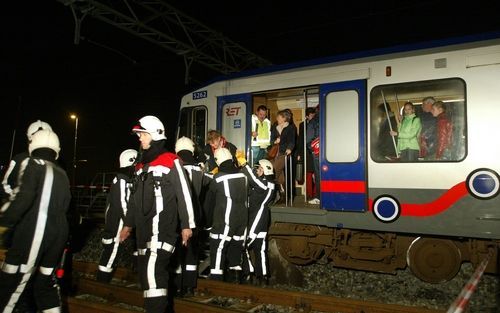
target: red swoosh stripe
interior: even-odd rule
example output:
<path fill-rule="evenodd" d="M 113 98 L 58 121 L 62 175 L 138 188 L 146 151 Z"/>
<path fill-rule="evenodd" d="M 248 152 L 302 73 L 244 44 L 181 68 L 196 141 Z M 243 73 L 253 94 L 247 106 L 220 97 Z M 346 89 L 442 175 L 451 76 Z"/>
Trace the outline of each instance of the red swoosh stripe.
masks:
<path fill-rule="evenodd" d="M 402 204 L 402 210 L 401 215 L 410 216 L 429 216 L 438 214 L 446 210 L 464 196 L 468 193 L 465 182 L 461 182 L 451 188 L 438 198 L 432 202 L 420 204 L 412 204 L 408 203 Z"/>
<path fill-rule="evenodd" d="M 446 210 L 455 203 L 461 198 L 468 194 L 465 181 L 457 184 L 448 190 L 438 198 L 431 202 L 425 203 L 416 204 L 410 203 L 401 203 L 401 216 L 415 216 L 422 217 L 436 215 Z M 373 211 L 373 199 L 369 199 L 369 211 Z"/>

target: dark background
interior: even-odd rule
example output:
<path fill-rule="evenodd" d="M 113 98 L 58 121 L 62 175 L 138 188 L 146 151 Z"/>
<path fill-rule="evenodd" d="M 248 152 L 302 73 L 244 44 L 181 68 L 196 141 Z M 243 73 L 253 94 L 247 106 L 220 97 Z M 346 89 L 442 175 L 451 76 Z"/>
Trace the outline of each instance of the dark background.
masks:
<path fill-rule="evenodd" d="M 3 3 L 1 12 L 0 95 L 1 109 L 0 164 L 6 165 L 10 156 L 12 143 L 15 154 L 27 147 L 25 132 L 28 125 L 38 119 L 49 122 L 61 139 L 61 162 L 70 166 L 72 162 L 75 124 L 69 117 L 72 112 L 79 116 L 77 151 L 78 164 L 77 183 L 88 183 L 97 172 L 111 171 L 118 166 L 118 155 L 123 149 L 138 147 L 137 137 L 130 135 L 130 129 L 139 118 L 149 114 L 158 116 L 165 123 L 170 146 L 172 146 L 180 98 L 206 81 L 220 75 L 198 64 L 193 64 L 189 84 L 184 84 L 184 62 L 182 58 L 142 39 L 89 17 L 83 19 L 80 45 L 74 45 L 74 20 L 69 8 L 54 0 Z M 308 1 L 297 5 L 290 2 L 262 1 L 171 1 L 170 4 L 274 64 L 281 64 L 365 50 L 500 30 L 500 15 L 496 1 L 476 1 L 463 4 L 453 1 L 425 1 Z"/>

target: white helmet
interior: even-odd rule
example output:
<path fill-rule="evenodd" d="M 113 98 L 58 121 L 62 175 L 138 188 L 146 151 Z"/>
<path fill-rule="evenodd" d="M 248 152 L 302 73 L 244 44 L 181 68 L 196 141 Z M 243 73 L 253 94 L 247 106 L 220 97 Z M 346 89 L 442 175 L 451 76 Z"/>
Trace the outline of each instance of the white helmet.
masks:
<path fill-rule="evenodd" d="M 163 124 L 157 117 L 153 116 L 145 116 L 139 120 L 139 125 L 133 127 L 132 131 L 136 133 L 141 132 L 148 132 L 151 136 L 153 141 L 157 141 L 161 140 L 166 139 L 165 133 L 165 129 Z"/>
<path fill-rule="evenodd" d="M 227 160 L 232 160 L 232 156 L 230 152 L 227 148 L 219 148 L 215 150 L 214 155 L 215 160 L 218 166 Z"/>
<path fill-rule="evenodd" d="M 43 130 L 36 131 L 31 138 L 28 149 L 30 154 L 35 150 L 41 148 L 47 148 L 51 149 L 56 152 L 56 159 L 58 158 L 60 150 L 60 144 L 58 136 L 53 131 L 46 129 L 41 129 Z"/>
<path fill-rule="evenodd" d="M 122 152 L 119 157 L 120 167 L 121 168 L 127 167 L 133 165 L 137 157 L 138 152 L 136 150 L 132 149 L 127 149 Z"/>
<path fill-rule="evenodd" d="M 179 151 L 186 150 L 191 151 L 189 152 L 194 153 L 194 142 L 189 138 L 184 136 L 180 138 L 179 138 L 176 143 L 175 146 L 175 152 L 178 153 Z"/>
<path fill-rule="evenodd" d="M 51 126 L 47 123 L 40 120 L 34 121 L 36 122 L 31 123 L 27 130 L 27 137 L 30 142 L 32 139 L 33 134 L 37 132 L 38 131 L 43 129 L 52 131 L 52 130 Z"/>
<path fill-rule="evenodd" d="M 265 159 L 260 159 L 258 163 L 264 170 L 264 175 L 272 175 L 274 174 L 273 170 L 273 166 L 271 162 L 269 160 Z"/>

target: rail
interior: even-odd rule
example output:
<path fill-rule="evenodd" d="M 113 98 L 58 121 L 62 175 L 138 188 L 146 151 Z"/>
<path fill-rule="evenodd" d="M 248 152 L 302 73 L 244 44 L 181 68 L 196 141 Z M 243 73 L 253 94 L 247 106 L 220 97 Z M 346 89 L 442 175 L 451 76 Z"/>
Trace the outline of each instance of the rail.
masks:
<path fill-rule="evenodd" d="M 198 279 L 197 293 L 205 295 L 201 297 L 194 297 L 179 299 L 175 298 L 175 305 L 179 312 L 193 312 L 186 310 L 181 310 L 179 306 L 195 302 L 201 306 L 207 304 L 206 308 L 214 308 L 207 302 L 216 297 L 224 297 L 241 299 L 239 312 L 249 312 L 260 305 L 269 304 L 295 308 L 300 311 L 306 312 L 311 311 L 353 313 L 365 312 L 376 313 L 444 313 L 444 310 L 429 309 L 425 308 L 381 303 L 376 302 L 341 298 L 325 295 L 321 295 L 270 288 L 263 288 L 247 285 L 238 285 L 236 289 L 234 284 L 205 279 Z M 142 296 L 138 289 L 129 288 L 100 283 L 87 279 L 80 279 L 78 283 L 79 293 L 83 292 L 102 296 L 115 302 L 120 301 L 133 305 L 141 306 Z M 85 271 L 92 274 L 97 271 L 97 264 L 80 262 L 74 262 L 74 271 Z M 134 276 L 126 269 L 118 269 L 116 273 L 121 277 L 129 277 Z M 225 312 L 235 312 L 230 310 Z"/>
<path fill-rule="evenodd" d="M 114 305 L 118 303 L 139 307 L 143 307 L 143 298 L 142 291 L 136 288 L 131 288 L 107 284 L 101 283 L 88 279 L 78 279 L 78 293 L 81 295 L 91 295 L 100 297 L 106 300 L 110 305 Z M 180 312 L 189 312 L 198 313 L 207 312 L 222 313 L 243 312 L 240 310 L 235 310 L 231 308 L 224 308 L 206 303 L 210 298 L 205 297 L 201 298 L 192 297 L 191 300 L 175 298 L 174 305 L 175 311 Z M 95 308 L 90 308 L 95 310 L 93 311 L 83 311 L 86 312 L 102 312 Z M 78 301 L 80 305 L 84 306 L 85 304 L 80 301 Z"/>

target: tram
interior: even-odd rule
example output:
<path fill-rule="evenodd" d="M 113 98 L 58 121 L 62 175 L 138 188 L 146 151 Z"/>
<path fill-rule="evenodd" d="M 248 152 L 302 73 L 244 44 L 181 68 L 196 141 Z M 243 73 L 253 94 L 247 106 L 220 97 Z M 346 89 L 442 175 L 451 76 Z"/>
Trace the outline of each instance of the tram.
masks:
<path fill-rule="evenodd" d="M 260 69 L 219 78 L 184 96 L 181 101 L 177 137 L 186 136 L 204 146 L 207 130 L 215 129 L 248 155 L 250 151 L 251 114 L 263 103 L 269 110 L 268 118 L 273 122 L 279 110 L 291 109 L 297 127 L 304 118 L 305 108 L 320 106 L 320 205 L 311 205 L 304 201 L 304 187 L 295 182 L 296 196 L 284 205 L 276 205 L 271 208 L 272 225 L 269 234 L 276 242 L 282 256 L 292 263 L 304 265 L 320 261 L 340 267 L 389 273 L 408 267 L 420 279 L 434 283 L 448 281 L 456 275 L 464 261 L 477 265 L 492 250 L 493 256 L 485 272 L 497 273 L 497 256 L 500 237 L 500 142 L 496 137 L 500 132 L 500 33 L 481 35 L 382 49 Z M 446 158 L 429 158 L 424 156 L 410 162 L 401 161 L 396 148 L 391 152 L 381 151 L 381 128 L 389 110 L 398 113 L 405 102 L 413 102 L 417 112 L 422 112 L 422 99 L 431 97 L 445 104 L 447 117 L 452 125 L 451 143 Z"/>

